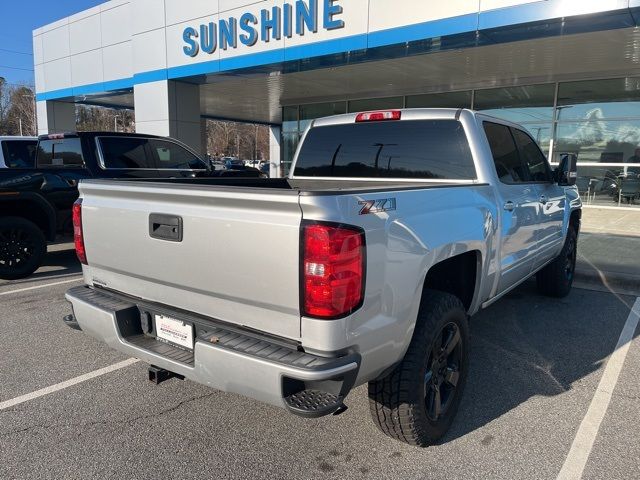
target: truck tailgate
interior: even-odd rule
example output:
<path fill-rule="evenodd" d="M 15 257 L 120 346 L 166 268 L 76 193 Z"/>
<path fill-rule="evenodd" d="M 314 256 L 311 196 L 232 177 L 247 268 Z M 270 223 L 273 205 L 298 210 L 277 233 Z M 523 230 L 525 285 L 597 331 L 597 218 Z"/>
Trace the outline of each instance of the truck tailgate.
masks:
<path fill-rule="evenodd" d="M 85 268 L 85 278 L 88 282 L 136 297 L 170 306 L 292 339 L 300 338 L 299 287 L 299 246 L 301 214 L 297 192 L 282 190 L 262 191 L 255 189 L 205 187 L 194 185 L 93 181 L 80 184 L 83 229 L 89 266 Z M 182 240 L 152 238 L 150 219 L 157 220 L 156 214 L 160 216 L 155 226 L 178 219 L 182 225 Z M 170 236 L 172 227 L 160 227 L 153 235 Z"/>

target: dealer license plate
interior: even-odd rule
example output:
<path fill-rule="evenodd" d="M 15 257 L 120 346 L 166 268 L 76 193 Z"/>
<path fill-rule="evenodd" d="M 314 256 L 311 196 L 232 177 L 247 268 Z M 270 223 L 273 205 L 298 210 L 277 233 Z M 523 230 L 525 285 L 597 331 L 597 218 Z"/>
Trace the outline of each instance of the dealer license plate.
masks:
<path fill-rule="evenodd" d="M 158 339 L 192 350 L 194 346 L 193 327 L 192 325 L 184 322 L 161 315 L 155 315 L 156 331 L 156 335 Z"/>

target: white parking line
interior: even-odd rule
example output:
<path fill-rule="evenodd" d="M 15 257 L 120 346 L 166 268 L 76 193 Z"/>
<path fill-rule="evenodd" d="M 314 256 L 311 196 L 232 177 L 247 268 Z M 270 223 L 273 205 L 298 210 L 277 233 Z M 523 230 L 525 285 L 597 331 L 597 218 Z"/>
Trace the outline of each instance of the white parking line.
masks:
<path fill-rule="evenodd" d="M 29 287 L 13 290 L 5 292 L 0 292 L 0 296 L 2 296 L 28 291 L 45 288 L 60 285 L 81 281 L 84 279 L 81 277 L 73 279 L 57 282 Z"/>
<path fill-rule="evenodd" d="M 95 378 L 127 367 L 138 362 L 140 360 L 132 358 L 122 362 L 103 368 L 45 388 L 38 390 L 34 392 L 11 399 L 0 403 L 0 411 L 13 407 L 20 404 L 67 388 Z"/>
<path fill-rule="evenodd" d="M 580 426 L 564 464 L 557 478 L 559 480 L 577 480 L 581 479 L 589 457 L 594 445 L 600 427 L 609 406 L 616 385 L 640 319 L 640 298 L 637 298 L 622 331 L 616 348 L 608 361 L 604 372 L 588 411 Z"/>

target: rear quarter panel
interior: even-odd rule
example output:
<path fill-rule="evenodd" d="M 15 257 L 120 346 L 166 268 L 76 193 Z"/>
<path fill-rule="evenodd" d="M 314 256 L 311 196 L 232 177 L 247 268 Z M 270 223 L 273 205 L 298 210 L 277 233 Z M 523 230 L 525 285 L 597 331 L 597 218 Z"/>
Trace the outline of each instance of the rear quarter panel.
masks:
<path fill-rule="evenodd" d="M 497 224 L 497 210 L 492 188 L 485 186 L 463 185 L 459 186 L 381 192 L 370 194 L 352 194 L 333 196 L 301 196 L 303 219 L 338 222 L 363 227 L 366 235 L 367 263 L 365 298 L 362 308 L 345 319 L 329 321 L 303 317 L 301 322 L 302 344 L 308 350 L 321 351 L 354 348 L 364 357 L 358 383 L 374 378 L 403 357 L 413 334 L 425 277 L 431 267 L 445 259 L 471 251 L 479 251 L 482 261 L 477 277 L 485 280 L 478 286 L 471 310 L 475 310 L 490 289 L 496 270 L 495 257 L 494 237 Z M 396 210 L 361 215 L 362 201 L 395 199 Z"/>

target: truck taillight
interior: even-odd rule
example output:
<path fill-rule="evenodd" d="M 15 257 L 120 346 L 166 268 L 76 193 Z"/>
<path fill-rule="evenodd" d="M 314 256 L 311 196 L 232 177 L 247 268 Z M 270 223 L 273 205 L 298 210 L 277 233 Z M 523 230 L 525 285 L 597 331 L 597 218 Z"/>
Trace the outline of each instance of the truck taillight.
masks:
<path fill-rule="evenodd" d="M 74 241 L 77 258 L 81 263 L 86 265 L 88 264 L 84 242 L 82 222 L 82 199 L 78 199 L 74 204 L 72 210 L 72 215 L 74 235 Z"/>
<path fill-rule="evenodd" d="M 367 112 L 361 113 L 356 116 L 356 123 L 372 122 L 387 121 L 395 121 L 401 119 L 402 113 L 400 110 L 391 110 L 387 111 L 377 111 Z"/>
<path fill-rule="evenodd" d="M 303 295 L 301 307 L 305 316 L 327 319 L 339 318 L 348 315 L 360 307 L 363 301 L 365 282 L 365 236 L 362 230 L 355 227 L 314 222 L 302 224 L 302 251 L 301 274 Z"/>

